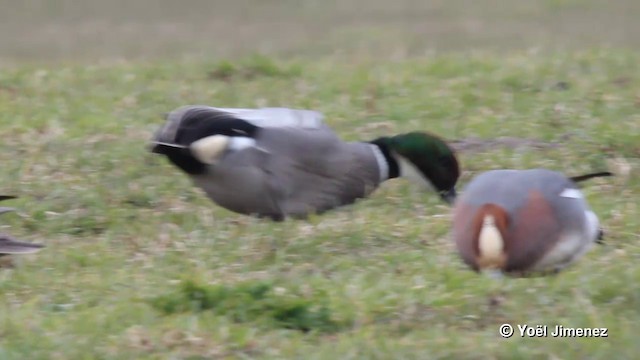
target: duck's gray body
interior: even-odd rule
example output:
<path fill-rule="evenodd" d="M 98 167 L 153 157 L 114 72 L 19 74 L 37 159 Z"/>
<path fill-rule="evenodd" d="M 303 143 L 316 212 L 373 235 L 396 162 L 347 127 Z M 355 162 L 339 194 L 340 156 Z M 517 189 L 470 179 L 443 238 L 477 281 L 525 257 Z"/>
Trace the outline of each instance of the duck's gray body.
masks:
<path fill-rule="evenodd" d="M 219 163 L 209 166 L 206 174 L 191 176 L 196 185 L 203 189 L 212 200 L 221 206 L 238 213 L 251 214 L 278 219 L 288 216 L 297 218 L 304 217 L 311 213 L 320 213 L 336 207 L 352 203 L 357 199 L 365 197 L 373 191 L 381 181 L 379 168 L 374 153 L 373 145 L 362 143 L 345 143 L 340 140 L 328 129 L 305 129 L 285 127 L 286 128 L 264 128 L 256 140 L 256 145 L 268 152 L 253 148 L 249 148 L 227 154 Z"/>
<path fill-rule="evenodd" d="M 453 235 L 464 261 L 477 270 L 480 256 L 477 241 L 478 231 L 476 227 L 479 223 L 476 215 L 482 207 L 490 203 L 503 209 L 506 213 L 507 224 L 504 250 L 507 256 L 503 271 L 529 271 L 536 272 L 560 270 L 584 254 L 598 238 L 599 232 L 598 218 L 590 209 L 577 185 L 563 174 L 545 169 L 533 169 L 531 170 L 498 170 L 485 172 L 472 180 L 457 201 L 454 216 Z"/>
<path fill-rule="evenodd" d="M 370 194 L 386 178 L 382 156 L 374 144 L 343 141 L 329 128 L 322 123 L 322 115 L 314 111 L 273 108 L 269 109 L 226 109 L 202 107 L 226 112 L 260 127 L 259 133 L 254 137 L 255 145 L 235 151 L 227 151 L 217 164 L 208 165 L 202 174 L 188 174 L 196 185 L 205 191 L 209 198 L 222 207 L 235 212 L 280 220 L 286 217 L 303 218 L 312 213 L 320 213 L 336 207 L 349 204 Z M 174 142 L 175 133 L 185 112 L 195 107 L 179 108 L 169 115 L 167 124 L 156 136 L 156 140 L 162 142 Z"/>

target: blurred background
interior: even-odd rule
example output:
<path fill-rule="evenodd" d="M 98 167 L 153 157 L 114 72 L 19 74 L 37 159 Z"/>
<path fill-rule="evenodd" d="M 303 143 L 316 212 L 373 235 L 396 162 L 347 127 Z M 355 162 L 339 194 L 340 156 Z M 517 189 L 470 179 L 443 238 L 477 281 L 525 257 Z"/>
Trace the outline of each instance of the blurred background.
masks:
<path fill-rule="evenodd" d="M 307 57 L 340 54 L 394 57 L 418 55 L 433 51 L 489 50 L 496 51 L 527 49 L 551 50 L 609 46 L 636 48 L 640 46 L 640 0 L 544 0 L 524 1 L 502 0 L 339 0 L 188 0 L 184 1 L 164 0 L 84 0 L 0 0 L 0 59 L 5 62 L 76 61 L 102 59 L 115 59 L 216 57 L 229 58 L 258 52 L 269 55 Z"/>

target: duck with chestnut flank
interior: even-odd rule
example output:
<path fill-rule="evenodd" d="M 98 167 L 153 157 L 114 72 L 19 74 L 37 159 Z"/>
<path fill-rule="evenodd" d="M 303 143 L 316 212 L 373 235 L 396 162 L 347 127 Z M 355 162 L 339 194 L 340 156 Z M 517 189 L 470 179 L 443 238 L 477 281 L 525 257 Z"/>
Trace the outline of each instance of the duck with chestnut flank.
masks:
<path fill-rule="evenodd" d="M 598 176 L 612 176 L 607 172 L 590 174 L 568 178 L 557 172 L 544 169 L 524 170 L 496 170 L 483 173 L 472 180 L 455 202 L 454 209 L 452 236 L 462 260 L 475 271 L 516 276 L 541 275 L 558 272 L 581 257 L 596 242 L 600 242 L 603 237 L 598 218 L 588 205 L 576 183 Z"/>
<path fill-rule="evenodd" d="M 217 204 L 234 212 L 279 220 L 289 217 L 304 218 L 313 213 L 318 214 L 353 202 L 370 194 L 384 181 L 399 177 L 409 178 L 436 190 L 444 201 L 451 202 L 455 197 L 455 185 L 459 176 L 458 162 L 452 149 L 439 137 L 423 132 L 414 132 L 388 137 L 382 137 L 366 142 L 343 142 L 323 121 L 323 115 L 315 111 L 279 108 L 241 109 L 218 108 L 196 105 L 182 106 L 168 114 L 166 122 L 156 133 L 151 144 L 151 151 L 166 156 L 170 162 L 185 173 Z"/>

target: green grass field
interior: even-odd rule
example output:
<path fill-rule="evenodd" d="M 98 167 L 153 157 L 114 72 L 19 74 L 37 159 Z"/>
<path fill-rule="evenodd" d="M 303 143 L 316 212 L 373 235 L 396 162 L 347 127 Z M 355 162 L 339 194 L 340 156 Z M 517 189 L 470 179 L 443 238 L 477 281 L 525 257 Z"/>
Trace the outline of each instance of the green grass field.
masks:
<path fill-rule="evenodd" d="M 56 13 L 51 7 L 29 12 L 30 0 L 3 12 L 0 69 L 0 193 L 21 196 L 1 204 L 18 208 L 18 213 L 2 215 L 0 230 L 23 240 L 46 243 L 46 250 L 14 259 L 14 266 L 0 268 L 0 359 L 176 359 L 243 358 L 356 359 L 637 359 L 640 347 L 640 168 L 640 54 L 627 26 L 636 3 L 623 0 L 605 8 L 592 1 L 539 1 L 477 13 L 483 6 L 462 2 L 403 2 L 403 12 L 380 1 L 360 12 L 358 0 L 330 11 L 311 1 L 293 11 L 286 0 L 248 12 L 224 8 L 228 17 L 198 29 L 184 26 L 197 7 L 157 7 L 141 17 L 142 8 L 99 7 L 92 18 L 85 9 L 63 2 L 72 12 Z M 435 196 L 402 179 L 387 182 L 368 199 L 307 221 L 268 222 L 234 214 L 212 204 L 183 174 L 145 147 L 169 110 L 187 103 L 240 107 L 281 106 L 316 109 L 326 114 L 326 120 L 345 140 L 368 140 L 379 136 L 414 130 L 434 131 L 455 144 L 463 168 L 462 187 L 475 175 L 489 169 L 544 167 L 574 175 L 610 169 L 617 176 L 589 181 L 583 191 L 603 223 L 607 241 L 557 277 L 507 280 L 503 287 L 464 268 L 449 240 L 450 209 Z M 502 323 L 575 327 L 607 327 L 609 338 L 501 338 L 497 330 Z M 255 29 L 219 39 L 215 51 L 197 49 L 222 21 L 255 23 Z M 180 21 L 157 33 L 172 11 Z M 607 33 L 588 24 L 606 18 Z M 439 21 L 419 28 L 421 14 Z M 315 13 L 319 16 L 300 32 L 295 30 Z M 126 26 L 141 22 L 141 29 Z"/>
<path fill-rule="evenodd" d="M 639 197 L 638 78 L 639 55 L 626 52 L 595 51 L 547 56 L 525 54 L 427 57 L 397 62 L 288 62 L 259 57 L 243 58 L 234 65 L 208 62 L 60 67 L 18 67 L 1 72 L 2 192 L 22 196 L 11 203 L 21 210 L 2 219 L 14 235 L 49 245 L 41 253 L 20 257 L 16 268 L 1 270 L 0 358 L 11 359 L 246 357 L 287 358 L 555 358 L 634 358 L 640 349 L 635 335 L 640 331 Z M 554 147 L 489 147 L 478 153 L 472 146 L 459 153 L 464 169 L 461 185 L 480 171 L 504 167 L 521 168 L 541 166 L 576 174 L 607 168 L 620 174 L 614 178 L 593 180 L 584 190 L 603 222 L 608 241 L 558 278 L 510 280 L 502 307 L 488 307 L 492 282 L 463 268 L 448 240 L 450 210 L 434 196 L 400 179 L 387 183 L 369 199 L 309 221 L 291 221 L 279 224 L 250 219 L 215 207 L 165 160 L 148 154 L 144 146 L 166 111 L 185 103 L 210 103 L 231 106 L 281 105 L 318 109 L 345 139 L 362 139 L 415 129 L 428 129 L 452 140 L 509 136 L 558 144 Z M 610 328 L 608 339 L 501 339 L 497 327 L 504 322 Z"/>

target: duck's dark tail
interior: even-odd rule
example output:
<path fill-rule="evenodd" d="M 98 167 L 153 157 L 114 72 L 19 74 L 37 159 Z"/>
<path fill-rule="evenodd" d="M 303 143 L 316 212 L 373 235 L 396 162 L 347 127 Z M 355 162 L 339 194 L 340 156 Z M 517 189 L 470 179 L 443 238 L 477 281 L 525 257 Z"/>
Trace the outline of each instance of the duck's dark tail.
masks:
<path fill-rule="evenodd" d="M 570 177 L 571 180 L 576 183 L 588 180 L 592 178 L 599 177 L 613 176 L 614 175 L 610 172 L 600 172 L 596 173 L 592 173 L 578 176 Z"/>

